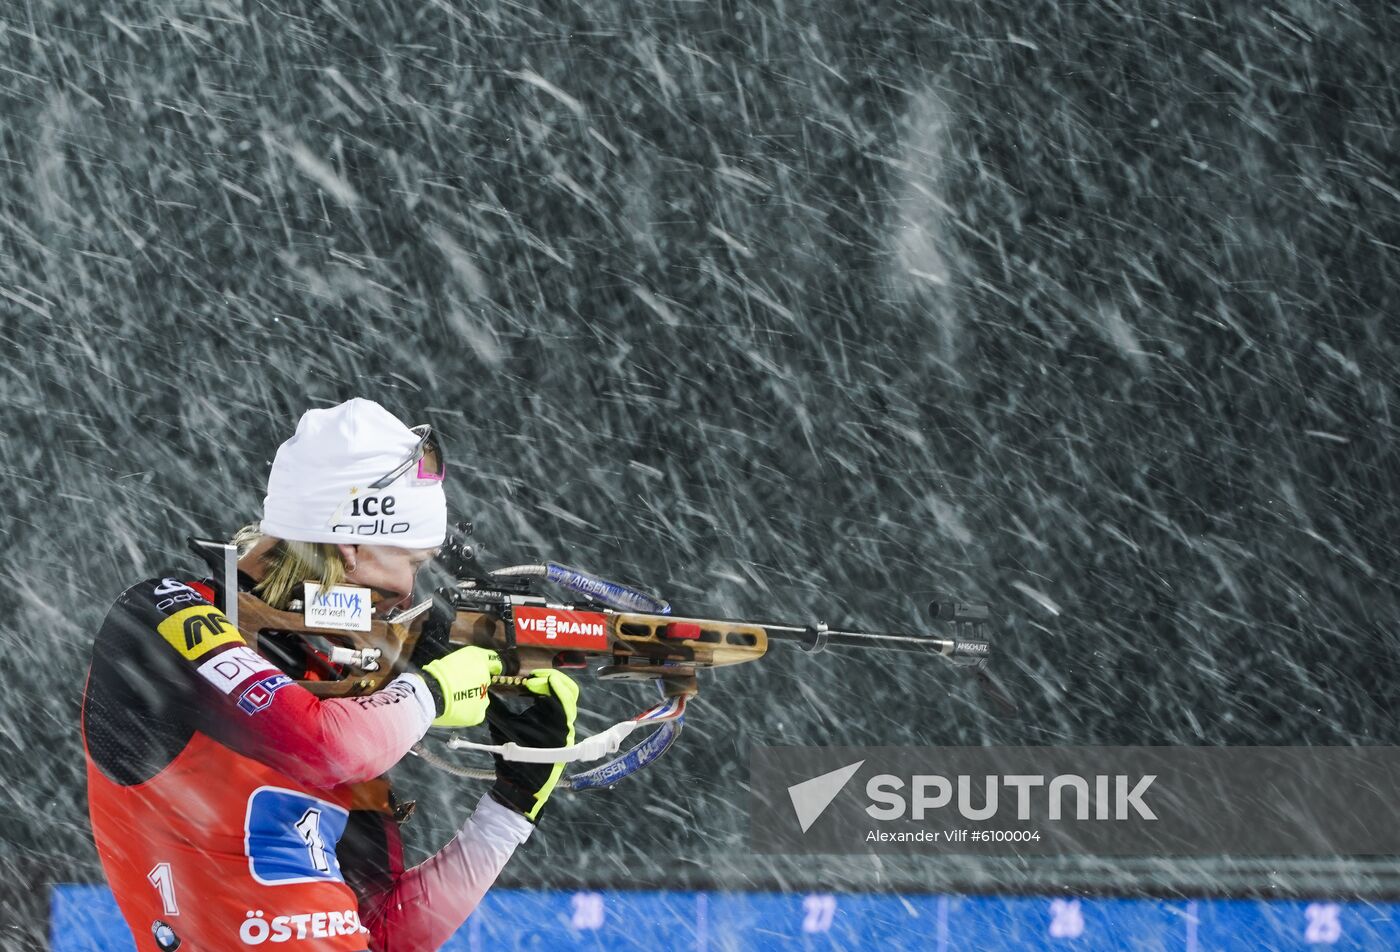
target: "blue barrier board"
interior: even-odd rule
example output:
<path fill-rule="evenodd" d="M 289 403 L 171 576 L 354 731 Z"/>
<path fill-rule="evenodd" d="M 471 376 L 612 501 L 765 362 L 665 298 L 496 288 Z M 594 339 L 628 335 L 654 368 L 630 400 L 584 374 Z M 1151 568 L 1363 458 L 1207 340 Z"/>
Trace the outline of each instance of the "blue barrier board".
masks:
<path fill-rule="evenodd" d="M 1074 952 L 1271 952 L 1400 949 L 1400 904 L 1294 900 L 1162 900 L 1036 896 L 1022 897 L 947 895 L 827 894 L 599 890 L 578 892 L 495 888 L 444 949 L 448 952 L 483 952 L 501 950 L 685 950 L 691 952 L 767 952 L 771 950 L 956 950 Z M 107 886 L 60 885 L 51 894 L 51 952 L 134 952 L 134 944 Z"/>

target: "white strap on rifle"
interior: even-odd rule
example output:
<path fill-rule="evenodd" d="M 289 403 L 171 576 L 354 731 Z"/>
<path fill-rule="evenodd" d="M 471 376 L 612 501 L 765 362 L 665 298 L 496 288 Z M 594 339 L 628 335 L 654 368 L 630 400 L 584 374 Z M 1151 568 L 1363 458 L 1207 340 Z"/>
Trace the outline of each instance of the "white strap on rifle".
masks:
<path fill-rule="evenodd" d="M 637 728 L 679 718 L 684 714 L 686 697 L 683 695 L 669 699 L 629 720 L 621 721 L 610 728 L 569 746 L 559 747 L 529 747 L 510 742 L 498 745 L 475 743 L 456 737 L 449 739 L 448 746 L 453 749 L 470 749 L 498 755 L 507 760 L 530 763 L 568 763 L 601 759 L 620 750 L 623 742 Z"/>

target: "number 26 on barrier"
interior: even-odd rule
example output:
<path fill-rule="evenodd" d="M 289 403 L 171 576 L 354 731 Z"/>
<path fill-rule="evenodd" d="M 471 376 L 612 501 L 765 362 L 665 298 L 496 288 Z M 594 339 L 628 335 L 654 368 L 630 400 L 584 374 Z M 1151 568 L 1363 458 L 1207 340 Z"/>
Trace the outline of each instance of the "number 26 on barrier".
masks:
<path fill-rule="evenodd" d="M 1049 935 L 1054 938 L 1077 938 L 1083 935 L 1085 928 L 1083 912 L 1079 900 L 1053 899 L 1050 904 L 1050 914 Z"/>

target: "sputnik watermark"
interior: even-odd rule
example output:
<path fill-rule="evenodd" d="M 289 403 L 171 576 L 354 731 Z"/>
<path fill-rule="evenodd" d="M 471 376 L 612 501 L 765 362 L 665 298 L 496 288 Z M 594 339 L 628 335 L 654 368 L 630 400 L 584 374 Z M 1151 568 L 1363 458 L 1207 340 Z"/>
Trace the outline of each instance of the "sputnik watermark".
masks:
<path fill-rule="evenodd" d="M 1126 820 L 1134 816 L 1147 820 L 1158 819 L 1144 798 L 1156 775 L 1147 775 L 1133 780 L 1126 775 L 1098 775 L 1091 777 L 1069 774 L 1052 776 L 1021 774 L 982 777 L 918 774 L 906 779 L 892 774 L 877 774 L 865 783 L 866 814 L 881 821 L 909 819 L 923 821 L 936 811 L 952 807 L 966 820 L 983 821 L 995 818 L 1002 802 L 998 792 L 1003 786 L 1015 792 L 1015 819 L 1031 820 L 1033 791 L 1044 791 L 1047 819 L 1060 820 L 1070 816 L 1078 820 Z M 787 787 L 795 816 L 804 835 L 865 763 L 864 759 Z M 1002 842 L 1039 842 L 1039 830 L 1001 831 L 959 829 L 886 832 L 872 829 L 866 834 L 866 842 L 893 843 L 979 843 L 998 836 Z M 983 783 L 980 807 L 974 804 L 973 785 L 978 778 Z M 1065 811 L 1066 798 L 1074 805 L 1071 814 Z"/>
<path fill-rule="evenodd" d="M 1002 804 L 998 789 L 1004 786 L 1015 791 L 1017 820 L 1027 820 L 1032 818 L 1032 791 L 1042 787 L 1047 808 L 1044 812 L 1050 821 L 1066 818 L 1064 803 L 1067 797 L 1074 804 L 1073 819 L 1090 820 L 1092 787 L 1092 813 L 1095 820 L 1126 820 L 1135 815 L 1147 820 L 1158 819 L 1143 798 L 1156 776 L 1149 775 L 1133 779 L 1126 775 L 1098 775 L 1088 778 L 1073 774 L 1052 776 L 1017 774 L 974 778 L 966 774 L 951 778 L 938 775 L 914 775 L 908 785 L 911 794 L 907 798 L 901 793 L 907 784 L 901 777 L 882 773 L 866 783 L 866 794 L 873 803 L 865 809 L 871 817 L 881 820 L 911 819 L 922 820 L 931 812 L 953 806 L 964 819 L 979 821 L 996 817 Z M 982 806 L 974 806 L 973 785 L 976 779 L 983 781 Z"/>
<path fill-rule="evenodd" d="M 938 851 L 975 853 L 1122 855 L 1400 855 L 1400 831 L 1393 832 L 1386 792 L 1400 786 L 1400 750 L 1393 748 L 1143 748 L 761 748 L 752 757 L 751 843 L 756 851 L 773 853 Z"/>
<path fill-rule="evenodd" d="M 803 833 L 817 820 L 865 761 L 860 761 L 788 787 L 788 793 Z"/>

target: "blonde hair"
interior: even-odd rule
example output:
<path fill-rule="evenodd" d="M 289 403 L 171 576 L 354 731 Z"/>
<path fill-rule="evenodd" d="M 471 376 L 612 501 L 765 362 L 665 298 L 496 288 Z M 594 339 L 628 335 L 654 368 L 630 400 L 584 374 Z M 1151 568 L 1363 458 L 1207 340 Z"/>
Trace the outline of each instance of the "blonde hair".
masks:
<path fill-rule="evenodd" d="M 269 605 L 280 610 L 286 610 L 290 600 L 301 596 L 303 582 L 317 581 L 322 592 L 343 581 L 346 575 L 346 567 L 337 546 L 329 543 L 311 543 L 277 539 L 275 545 L 261 556 L 260 560 L 265 570 L 262 578 L 253 586 L 253 592 Z M 257 525 L 247 525 L 236 532 L 233 540 L 241 559 L 266 538 Z"/>

